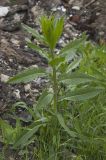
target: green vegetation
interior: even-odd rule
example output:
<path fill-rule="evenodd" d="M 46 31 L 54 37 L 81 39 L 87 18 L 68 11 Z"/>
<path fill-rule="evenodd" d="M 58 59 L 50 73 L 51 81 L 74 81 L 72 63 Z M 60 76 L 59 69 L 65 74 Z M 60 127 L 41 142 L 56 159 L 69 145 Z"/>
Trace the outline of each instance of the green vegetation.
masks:
<path fill-rule="evenodd" d="M 106 89 L 106 50 L 105 46 L 96 46 L 86 39 L 85 33 L 78 39 L 71 42 L 64 47 L 60 51 L 58 55 L 55 51 L 55 49 L 59 39 L 63 32 L 64 20 L 63 18 L 57 19 L 53 17 L 47 17 L 43 16 L 40 21 L 42 31 L 42 35 L 33 29 L 25 25 L 22 26 L 26 30 L 36 38 L 44 47 L 43 49 L 39 46 L 33 43 L 29 40 L 27 43 L 29 47 L 36 51 L 48 61 L 48 65 L 49 69 L 45 68 L 30 68 L 11 78 L 8 82 L 9 84 L 18 83 L 26 83 L 35 79 L 39 77 L 43 77 L 48 79 L 48 85 L 43 91 L 36 104 L 29 108 L 24 102 L 19 102 L 14 105 L 14 108 L 21 107 L 25 109 L 31 116 L 31 118 L 26 126 L 22 126 L 21 120 L 22 122 L 25 119 L 21 119 L 15 116 L 16 118 L 16 127 L 11 126 L 8 122 L 1 120 L 0 121 L 1 130 L 2 134 L 1 141 L 5 144 L 6 148 L 11 145 L 12 148 L 18 151 L 22 155 L 22 159 L 29 160 L 30 158 L 33 160 L 35 159 L 40 160 L 105 160 L 106 158 Z M 4 154 L 5 156 L 5 149 Z"/>

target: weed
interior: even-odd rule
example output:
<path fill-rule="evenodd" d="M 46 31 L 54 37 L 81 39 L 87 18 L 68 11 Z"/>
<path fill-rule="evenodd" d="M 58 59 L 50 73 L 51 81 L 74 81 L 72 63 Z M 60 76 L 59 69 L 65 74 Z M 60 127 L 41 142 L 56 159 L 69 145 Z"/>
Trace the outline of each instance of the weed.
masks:
<path fill-rule="evenodd" d="M 59 160 L 61 159 L 66 160 L 71 159 L 82 160 L 96 160 L 105 159 L 105 152 L 106 148 L 105 133 L 105 105 L 101 102 L 102 95 L 105 95 L 106 83 L 104 79 L 105 75 L 103 70 L 98 71 L 95 66 L 91 73 L 90 63 L 93 67 L 94 62 L 90 61 L 93 55 L 87 55 L 91 48 L 96 57 L 97 50 L 91 43 L 86 41 L 86 36 L 84 35 L 80 38 L 68 44 L 60 50 L 59 54 L 55 54 L 55 49 L 59 39 L 62 34 L 63 30 L 64 20 L 63 18 L 57 19 L 53 16 L 49 18 L 45 16 L 40 19 L 42 35 L 33 29 L 23 24 L 23 28 L 35 37 L 44 47 L 43 50 L 39 45 L 33 44 L 30 40 L 27 42 L 28 46 L 37 52 L 47 60 L 50 70 L 42 68 L 30 68 L 22 72 L 11 78 L 8 82 L 9 84 L 18 83 L 26 83 L 35 79 L 39 77 L 43 77 L 48 79 L 48 88 L 43 91 L 36 105 L 34 104 L 32 108 L 28 108 L 26 105 L 26 109 L 32 116 L 31 125 L 22 128 L 21 136 L 15 139 L 9 139 L 9 142 L 6 140 L 14 134 L 17 130 L 10 127 L 6 130 L 3 131 L 3 127 L 2 123 L 6 123 L 1 120 L 1 128 L 2 130 L 4 142 L 9 144 L 13 143 L 13 148 L 18 149 L 23 149 L 30 146 L 29 144 L 33 144 L 33 150 L 32 159 L 45 160 Z M 70 63 L 71 57 L 76 57 L 72 63 Z M 80 56 L 76 56 L 78 52 Z M 100 63 L 96 63 L 96 65 L 100 65 Z M 12 131 L 10 133 L 8 130 L 8 129 Z M 8 132 L 5 135 L 4 132 Z M 6 135 L 9 132 L 8 137 Z"/>

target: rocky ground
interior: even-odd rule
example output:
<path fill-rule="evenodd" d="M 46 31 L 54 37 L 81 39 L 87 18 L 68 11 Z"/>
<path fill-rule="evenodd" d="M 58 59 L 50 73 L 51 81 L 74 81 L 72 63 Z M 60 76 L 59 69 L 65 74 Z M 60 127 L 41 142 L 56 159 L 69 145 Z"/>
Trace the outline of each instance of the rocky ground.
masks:
<path fill-rule="evenodd" d="M 41 1 L 35 0 L 0 0 L 0 114 L 3 119 L 6 113 L 11 107 L 15 102 L 22 101 L 26 102 L 27 105 L 30 106 L 34 103 L 39 94 L 42 87 L 46 82 L 46 80 L 40 78 L 32 82 L 33 83 L 14 85 L 10 85 L 5 83 L 9 77 L 14 75 L 24 69 L 31 66 L 38 67 L 38 66 L 47 67 L 47 62 L 40 56 L 27 47 L 26 40 L 28 37 L 31 38 L 31 36 L 24 32 L 21 28 L 21 23 L 24 23 L 30 26 L 36 28 L 34 29 L 39 30 L 39 19 L 41 15 L 47 14 L 49 15 L 51 13 L 57 16 L 66 15 L 64 31 L 63 35 L 59 42 L 59 46 L 60 48 L 68 42 L 73 39 L 77 37 L 84 31 L 88 34 L 90 39 L 97 43 L 102 44 L 106 44 L 106 1 L 104 0 L 45 0 L 39 0 Z M 24 116 L 24 114 L 20 113 Z"/>

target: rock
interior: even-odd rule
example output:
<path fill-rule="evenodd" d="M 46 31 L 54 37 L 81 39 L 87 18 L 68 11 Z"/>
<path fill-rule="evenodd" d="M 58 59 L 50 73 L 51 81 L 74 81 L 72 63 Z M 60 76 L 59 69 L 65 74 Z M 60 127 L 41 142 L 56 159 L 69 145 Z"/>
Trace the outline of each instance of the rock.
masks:
<path fill-rule="evenodd" d="M 83 6 L 83 1 L 85 0 L 69 0 L 69 5 L 75 5 L 81 7 Z"/>
<path fill-rule="evenodd" d="M 0 17 L 4 17 L 8 14 L 9 10 L 10 7 L 6 7 L 0 6 Z"/>
<path fill-rule="evenodd" d="M 13 96 L 14 94 L 15 98 L 20 99 L 21 98 L 20 94 L 20 90 L 18 89 L 16 89 L 13 93 Z"/>
<path fill-rule="evenodd" d="M 20 46 L 20 41 L 16 39 L 12 38 L 11 37 L 11 42 L 16 46 Z"/>
<path fill-rule="evenodd" d="M 18 30 L 20 28 L 20 24 L 26 20 L 27 16 L 27 7 L 26 5 L 22 5 L 20 6 L 16 5 L 14 6 L 9 8 L 9 9 L 8 11 L 6 7 L 6 11 L 1 13 L 2 17 L 1 15 L 0 22 L 0 29 L 4 31 L 8 31 L 10 32 Z"/>
<path fill-rule="evenodd" d="M 9 76 L 4 74 L 2 74 L 0 75 L 1 81 L 2 82 L 7 82 L 9 80 Z"/>
<path fill-rule="evenodd" d="M 26 5 L 15 5 L 10 8 L 8 16 L 12 15 L 16 13 L 26 12 L 28 10 L 28 6 Z"/>
<path fill-rule="evenodd" d="M 87 25 L 87 21 L 88 21 L 91 28 L 90 27 L 90 31 L 92 28 L 93 32 L 93 38 L 96 42 L 100 42 L 101 44 L 101 40 L 106 46 L 106 0 L 98 0 L 92 1 L 92 3 L 89 2 L 89 0 L 84 0 L 84 4 L 83 5 L 87 6 L 87 8 L 90 14 L 90 15 L 89 17 L 87 13 L 87 17 L 88 17 L 90 18 L 86 21 L 85 22 L 86 26 Z M 81 27 L 82 29 L 82 25 L 81 23 Z"/>
<path fill-rule="evenodd" d="M 25 92 L 27 92 L 31 90 L 31 84 L 28 84 L 24 85 Z"/>
<path fill-rule="evenodd" d="M 32 7 L 31 10 L 32 15 L 34 20 L 36 19 L 37 20 L 38 20 L 38 21 L 35 22 L 38 23 L 39 20 L 39 19 L 43 14 L 44 16 L 44 9 L 37 5 L 36 5 Z"/>
<path fill-rule="evenodd" d="M 80 10 L 80 7 L 78 6 L 73 6 L 72 9 L 75 10 Z"/>

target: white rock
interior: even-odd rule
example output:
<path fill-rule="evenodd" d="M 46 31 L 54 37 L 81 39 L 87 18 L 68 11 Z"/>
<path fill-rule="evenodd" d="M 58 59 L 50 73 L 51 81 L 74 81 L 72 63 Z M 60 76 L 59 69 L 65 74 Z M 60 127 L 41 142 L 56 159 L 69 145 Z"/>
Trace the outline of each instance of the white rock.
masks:
<path fill-rule="evenodd" d="M 17 46 L 19 46 L 19 43 L 21 43 L 17 40 L 13 38 L 11 38 L 11 42 Z"/>
<path fill-rule="evenodd" d="M 72 9 L 76 10 L 80 10 L 80 7 L 78 6 L 73 6 Z"/>
<path fill-rule="evenodd" d="M 39 85 L 41 85 L 41 78 L 40 77 L 36 79 L 35 78 L 34 82 Z"/>
<path fill-rule="evenodd" d="M 27 84 L 24 86 L 25 92 L 27 92 L 31 90 L 31 84 Z"/>
<path fill-rule="evenodd" d="M 37 89 L 32 90 L 33 93 L 39 93 L 39 90 Z"/>
<path fill-rule="evenodd" d="M 16 89 L 13 93 L 16 98 L 19 99 L 21 98 L 20 94 L 20 90 Z"/>
<path fill-rule="evenodd" d="M 51 9 L 53 12 L 57 11 L 57 8 L 55 7 Z"/>
<path fill-rule="evenodd" d="M 38 65 L 34 64 L 34 65 L 29 66 L 33 68 L 38 68 Z"/>
<path fill-rule="evenodd" d="M 66 9 L 63 5 L 62 7 L 62 11 L 65 12 L 66 12 Z"/>
<path fill-rule="evenodd" d="M 9 76 L 4 74 L 2 74 L 0 75 L 1 81 L 2 82 L 7 82 L 9 80 Z"/>
<path fill-rule="evenodd" d="M 0 17 L 4 17 L 8 14 L 10 7 L 6 7 L 0 6 Z"/>

